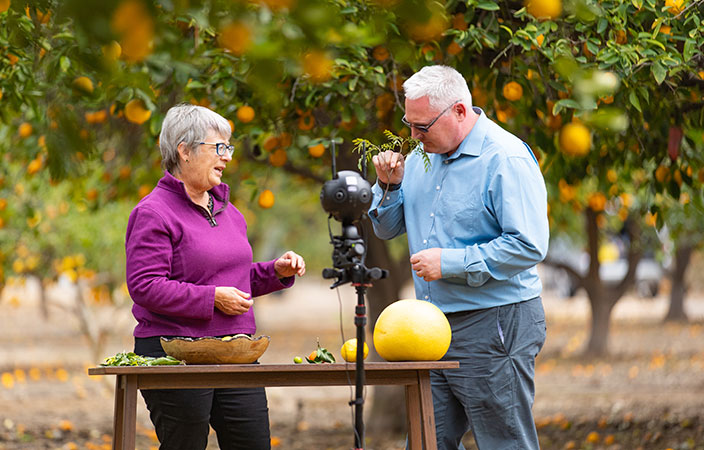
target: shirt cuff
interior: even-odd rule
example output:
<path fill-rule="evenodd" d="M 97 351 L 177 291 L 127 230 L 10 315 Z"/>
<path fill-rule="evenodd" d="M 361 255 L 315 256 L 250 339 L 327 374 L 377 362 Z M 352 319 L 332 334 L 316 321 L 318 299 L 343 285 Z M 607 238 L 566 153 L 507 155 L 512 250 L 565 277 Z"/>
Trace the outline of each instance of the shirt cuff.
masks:
<path fill-rule="evenodd" d="M 383 197 L 383 201 L 380 200 L 381 206 L 382 208 L 398 200 L 401 194 L 400 188 L 395 190 L 390 190 L 387 192 L 385 197 Z M 372 188 L 374 194 L 380 198 L 384 195 L 384 191 L 378 183 L 376 183 Z"/>
<path fill-rule="evenodd" d="M 466 277 L 465 266 L 464 262 L 465 258 L 465 249 L 442 249 L 441 256 L 441 273 L 443 278 L 459 277 L 464 278 Z"/>

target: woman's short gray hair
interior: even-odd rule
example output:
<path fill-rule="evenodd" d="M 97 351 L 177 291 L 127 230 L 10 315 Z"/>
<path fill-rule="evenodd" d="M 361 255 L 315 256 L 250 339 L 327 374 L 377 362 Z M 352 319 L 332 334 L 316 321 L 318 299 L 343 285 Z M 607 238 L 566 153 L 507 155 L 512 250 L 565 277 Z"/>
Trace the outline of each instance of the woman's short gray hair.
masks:
<path fill-rule="evenodd" d="M 214 131 L 221 135 L 228 142 L 232 131 L 229 122 L 217 113 L 207 108 L 191 104 L 183 103 L 169 109 L 163 122 L 159 139 L 159 143 L 162 160 L 162 167 L 172 174 L 180 172 L 180 160 L 178 150 L 178 145 L 183 142 L 196 154 L 198 150 L 198 144 L 204 140 L 210 131 Z"/>
<path fill-rule="evenodd" d="M 428 97 L 430 106 L 439 110 L 447 107 L 458 100 L 465 104 L 468 108 L 472 108 L 472 98 L 466 81 L 462 75 L 452 67 L 439 65 L 424 67 L 409 78 L 403 84 L 404 91 L 406 98 L 413 100 L 426 96 Z"/>

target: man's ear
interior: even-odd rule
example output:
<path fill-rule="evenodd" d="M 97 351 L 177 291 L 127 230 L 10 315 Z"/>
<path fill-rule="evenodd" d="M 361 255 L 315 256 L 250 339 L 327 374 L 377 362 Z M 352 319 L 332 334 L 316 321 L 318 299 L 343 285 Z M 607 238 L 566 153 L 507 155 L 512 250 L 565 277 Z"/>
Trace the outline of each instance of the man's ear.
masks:
<path fill-rule="evenodd" d="M 457 103 L 457 104 L 453 106 L 453 111 L 457 116 L 459 121 L 464 121 L 467 117 L 467 110 L 466 106 L 462 103 Z"/>

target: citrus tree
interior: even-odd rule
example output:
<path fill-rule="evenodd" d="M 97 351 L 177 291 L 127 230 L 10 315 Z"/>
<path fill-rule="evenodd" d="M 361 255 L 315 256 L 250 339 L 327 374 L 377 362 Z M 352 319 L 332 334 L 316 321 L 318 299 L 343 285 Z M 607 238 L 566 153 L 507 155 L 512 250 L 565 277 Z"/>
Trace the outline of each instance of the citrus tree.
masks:
<path fill-rule="evenodd" d="M 529 3 L 450 0 L 443 4 L 418 0 L 336 1 L 332 0 L 184 1 L 109 0 L 101 2 L 43 0 L 31 2 L 0 2 L 0 136 L 1 166 L 45 171 L 48 183 L 67 183 L 71 198 L 101 208 L 124 199 L 134 202 L 160 177 L 157 137 L 166 109 L 182 100 L 210 107 L 230 120 L 238 151 L 225 180 L 241 193 L 235 204 L 245 211 L 276 210 L 289 198 L 285 185 L 315 192 L 330 175 L 329 160 L 333 140 L 336 144 L 339 168 L 355 168 L 358 156 L 350 151 L 353 138 L 362 137 L 380 143 L 386 128 L 403 136 L 401 83 L 423 65 L 439 63 L 455 66 L 470 82 L 475 105 L 530 144 L 539 159 L 549 190 L 552 234 L 567 232 L 584 236 L 591 260 L 587 274 L 574 273 L 588 293 L 593 313 L 588 353 L 606 352 L 610 311 L 632 282 L 641 252 L 639 236 L 664 222 L 668 211 L 656 195 L 679 199 L 685 185 L 698 192 L 702 157 L 702 2 L 679 0 L 582 1 L 533 0 Z M 371 238 L 368 265 L 391 269 L 392 275 L 369 292 L 372 317 L 397 296 L 409 273 L 406 253 Z M 599 278 L 598 244 L 608 230 L 624 230 L 630 237 L 628 276 L 615 288 L 606 287 Z M 0 216 L 22 226 L 33 214 L 31 210 L 7 206 Z M 15 246 L 3 243 L 4 271 L 11 274 Z M 13 183 L 0 183 L 1 197 L 14 205 L 17 194 Z"/>

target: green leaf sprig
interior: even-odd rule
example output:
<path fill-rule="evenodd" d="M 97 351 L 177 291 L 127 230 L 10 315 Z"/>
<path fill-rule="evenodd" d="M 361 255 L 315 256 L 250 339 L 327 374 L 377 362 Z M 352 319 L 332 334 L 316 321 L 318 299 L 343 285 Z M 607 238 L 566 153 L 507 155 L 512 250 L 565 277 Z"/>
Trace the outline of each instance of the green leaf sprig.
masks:
<path fill-rule="evenodd" d="M 184 362 L 170 356 L 158 357 L 151 357 L 138 355 L 132 352 L 122 352 L 117 354 L 114 356 L 105 358 L 101 366 L 145 366 L 168 365 L 177 365 L 184 364 Z"/>
<path fill-rule="evenodd" d="M 363 152 L 366 145 L 366 163 L 370 164 L 373 156 L 389 150 L 401 153 L 404 157 L 411 153 L 416 153 L 423 158 L 425 168 L 426 172 L 431 168 L 431 163 L 427 154 L 420 145 L 420 141 L 411 137 L 401 137 L 386 129 L 383 134 L 388 141 L 377 145 L 366 139 L 360 138 L 353 139 L 353 150 L 361 155 L 357 165 L 361 171 L 364 156 Z"/>

